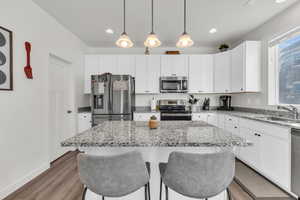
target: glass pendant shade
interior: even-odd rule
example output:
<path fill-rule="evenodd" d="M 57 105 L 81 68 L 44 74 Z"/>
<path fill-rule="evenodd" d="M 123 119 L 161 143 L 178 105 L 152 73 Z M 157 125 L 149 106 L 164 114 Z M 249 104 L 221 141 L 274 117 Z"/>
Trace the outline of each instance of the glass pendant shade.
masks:
<path fill-rule="evenodd" d="M 122 34 L 118 40 L 117 39 L 116 44 L 118 47 L 125 48 L 129 48 L 133 47 L 133 43 L 130 38 L 126 33 L 122 33 Z"/>
<path fill-rule="evenodd" d="M 192 40 L 190 35 L 186 33 L 183 33 L 180 37 L 176 45 L 179 48 L 185 48 L 193 46 L 194 43 L 193 40 Z"/>
<path fill-rule="evenodd" d="M 159 47 L 161 44 L 161 43 L 156 34 L 154 33 L 150 33 L 144 43 L 145 46 L 151 48 Z"/>

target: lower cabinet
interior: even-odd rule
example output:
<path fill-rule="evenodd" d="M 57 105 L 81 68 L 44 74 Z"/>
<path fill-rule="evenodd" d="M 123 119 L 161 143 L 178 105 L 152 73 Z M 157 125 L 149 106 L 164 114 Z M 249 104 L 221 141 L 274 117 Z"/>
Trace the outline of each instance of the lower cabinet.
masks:
<path fill-rule="evenodd" d="M 234 117 L 225 114 L 211 113 L 204 114 L 193 114 L 193 121 L 205 121 L 212 125 L 213 125 L 230 132 L 244 138 L 253 143 L 253 145 L 248 147 L 240 147 L 236 148 L 235 153 L 238 158 L 257 171 L 285 190 L 290 191 L 291 185 L 291 139 L 290 128 L 270 124 L 242 118 Z"/>
<path fill-rule="evenodd" d="M 155 116 L 159 122 L 160 120 L 160 113 L 156 112 L 158 113 L 152 113 L 148 112 L 150 113 L 134 113 L 133 116 L 133 120 L 136 121 L 149 121 L 152 116 Z"/>
<path fill-rule="evenodd" d="M 92 122 L 91 113 L 79 113 L 78 116 L 78 132 L 80 133 L 89 129 L 92 127 Z"/>

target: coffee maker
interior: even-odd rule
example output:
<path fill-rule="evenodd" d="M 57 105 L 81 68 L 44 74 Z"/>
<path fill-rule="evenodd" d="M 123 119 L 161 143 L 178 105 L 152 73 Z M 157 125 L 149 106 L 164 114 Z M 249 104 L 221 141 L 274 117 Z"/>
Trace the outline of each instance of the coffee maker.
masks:
<path fill-rule="evenodd" d="M 231 105 L 231 98 L 233 97 L 226 95 L 222 96 L 219 97 L 219 102 L 220 106 L 216 109 L 220 110 L 224 110 L 229 111 L 233 110 L 233 107 Z"/>

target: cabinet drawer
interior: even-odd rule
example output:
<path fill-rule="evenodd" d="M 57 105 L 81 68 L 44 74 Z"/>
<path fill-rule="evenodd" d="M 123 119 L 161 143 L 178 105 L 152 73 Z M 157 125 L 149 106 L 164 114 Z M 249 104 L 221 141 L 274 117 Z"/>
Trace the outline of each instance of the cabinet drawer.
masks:
<path fill-rule="evenodd" d="M 228 123 L 234 124 L 238 124 L 239 123 L 239 119 L 235 117 L 229 115 L 225 115 L 224 119 L 225 117 L 225 121 L 226 125 Z"/>
<path fill-rule="evenodd" d="M 192 121 L 203 121 L 207 122 L 207 114 L 205 113 L 193 113 L 192 116 Z"/>
<path fill-rule="evenodd" d="M 152 116 L 156 116 L 157 120 L 160 121 L 160 113 L 134 113 L 134 121 L 149 121 Z"/>
<path fill-rule="evenodd" d="M 263 132 L 265 134 L 271 135 L 271 136 L 279 138 L 286 140 L 289 140 L 290 136 L 290 128 L 280 126 L 267 123 L 268 122 L 259 122 L 254 120 L 242 119 L 242 117 L 239 121 L 240 127 L 249 128 L 247 129 L 255 130 L 259 132 Z"/>

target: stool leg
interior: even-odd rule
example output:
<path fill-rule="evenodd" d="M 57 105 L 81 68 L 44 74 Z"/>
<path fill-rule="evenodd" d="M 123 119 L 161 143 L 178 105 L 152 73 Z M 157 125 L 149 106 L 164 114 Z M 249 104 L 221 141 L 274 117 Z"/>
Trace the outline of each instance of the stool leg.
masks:
<path fill-rule="evenodd" d="M 225 189 L 227 190 L 228 198 L 228 200 L 232 200 L 231 196 L 231 192 L 230 192 L 229 188 Z"/>
<path fill-rule="evenodd" d="M 87 187 L 84 187 L 83 193 L 82 196 L 82 200 L 85 200 L 86 193 L 87 191 Z"/>
<path fill-rule="evenodd" d="M 151 192 L 150 187 L 150 182 L 148 182 L 148 200 L 151 200 L 151 193 L 150 190 Z"/>
<path fill-rule="evenodd" d="M 145 192 L 144 196 L 145 194 L 145 200 L 148 200 L 147 195 L 147 183 L 144 188 L 145 189 L 144 194 Z"/>
<path fill-rule="evenodd" d="M 165 186 L 166 198 L 166 200 L 168 200 L 168 188 L 169 187 Z"/>
<path fill-rule="evenodd" d="M 160 178 L 160 195 L 159 193 L 160 197 L 159 195 L 159 200 L 162 200 L 162 178 Z"/>

